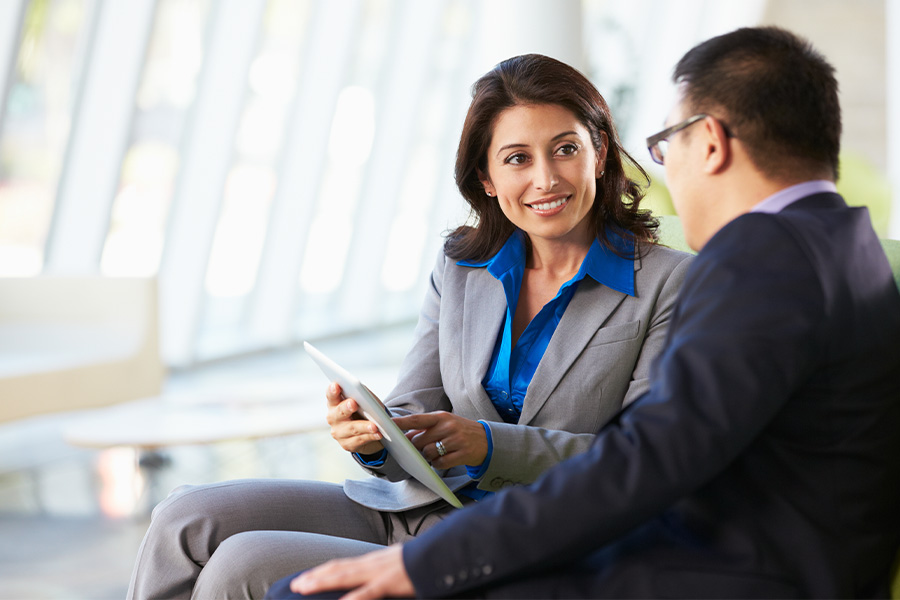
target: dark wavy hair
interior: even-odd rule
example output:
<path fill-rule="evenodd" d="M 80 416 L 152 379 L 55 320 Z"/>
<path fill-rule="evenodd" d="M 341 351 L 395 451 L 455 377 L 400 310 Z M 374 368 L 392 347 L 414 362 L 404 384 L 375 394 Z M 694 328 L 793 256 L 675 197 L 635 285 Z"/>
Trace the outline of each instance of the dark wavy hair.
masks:
<path fill-rule="evenodd" d="M 502 212 L 496 199 L 486 195 L 477 172 L 487 173 L 487 153 L 498 117 L 504 110 L 517 105 L 557 105 L 569 110 L 589 131 L 594 148 L 599 152 L 602 146 L 602 133 L 607 134 L 608 146 L 602 177 L 596 180 L 597 194 L 589 216 L 594 234 L 605 246 L 623 256 L 622 244 L 615 244 L 608 236 L 609 229 L 622 238 L 633 240 L 638 251 L 641 242 L 656 242 L 658 222 L 648 211 L 638 208 L 644 193 L 641 185 L 629 178 L 624 169 L 623 160 L 629 160 L 649 185 L 649 176 L 622 147 L 606 101 L 589 80 L 577 70 L 557 60 L 539 54 L 527 54 L 504 60 L 473 84 L 473 98 L 465 119 L 456 158 L 455 178 L 458 189 L 468 204 L 475 219 L 474 225 L 463 225 L 450 232 L 445 243 L 445 253 L 455 260 L 486 260 L 498 252 L 515 228 Z"/>

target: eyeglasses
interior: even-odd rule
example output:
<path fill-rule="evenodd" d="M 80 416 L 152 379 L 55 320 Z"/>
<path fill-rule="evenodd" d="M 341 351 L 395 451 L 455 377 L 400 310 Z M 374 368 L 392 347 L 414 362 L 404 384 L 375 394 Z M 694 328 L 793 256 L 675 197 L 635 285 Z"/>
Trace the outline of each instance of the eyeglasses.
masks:
<path fill-rule="evenodd" d="M 667 151 L 668 138 L 674 134 L 709 116 L 705 114 L 697 114 L 683 121 L 647 138 L 646 143 L 652 160 L 658 164 L 663 165 Z"/>

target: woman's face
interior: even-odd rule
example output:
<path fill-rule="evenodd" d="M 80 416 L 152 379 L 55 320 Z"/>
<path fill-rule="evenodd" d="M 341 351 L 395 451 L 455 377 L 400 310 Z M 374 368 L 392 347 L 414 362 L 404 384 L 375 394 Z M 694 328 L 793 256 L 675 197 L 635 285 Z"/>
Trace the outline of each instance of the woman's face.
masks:
<path fill-rule="evenodd" d="M 604 133 L 600 153 L 594 149 L 588 129 L 567 109 L 557 105 L 516 105 L 503 111 L 496 121 L 487 155 L 487 173 L 478 173 L 487 193 L 496 198 L 505 216 L 532 239 L 584 242 L 590 240 L 591 232 L 588 216 L 596 197 L 596 179 L 600 176 L 606 155 L 607 139 Z"/>

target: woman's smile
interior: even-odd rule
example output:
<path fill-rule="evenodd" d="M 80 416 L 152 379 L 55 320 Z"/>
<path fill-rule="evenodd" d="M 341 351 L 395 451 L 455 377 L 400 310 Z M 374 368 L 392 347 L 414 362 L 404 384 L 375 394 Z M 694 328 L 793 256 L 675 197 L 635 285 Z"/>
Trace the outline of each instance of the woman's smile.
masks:
<path fill-rule="evenodd" d="M 526 205 L 535 213 L 542 216 L 552 216 L 557 214 L 563 210 L 567 206 L 571 196 L 569 195 L 560 195 L 547 199 L 543 199 Z"/>

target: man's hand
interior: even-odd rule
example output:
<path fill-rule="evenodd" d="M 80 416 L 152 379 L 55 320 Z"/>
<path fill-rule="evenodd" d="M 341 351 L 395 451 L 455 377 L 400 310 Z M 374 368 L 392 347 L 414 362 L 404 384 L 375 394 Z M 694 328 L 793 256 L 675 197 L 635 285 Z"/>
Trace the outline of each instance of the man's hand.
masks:
<path fill-rule="evenodd" d="M 350 590 L 342 599 L 347 600 L 365 600 L 383 598 L 414 597 L 415 590 L 405 568 L 402 557 L 402 545 L 398 544 L 354 558 L 333 560 L 303 573 L 291 582 L 290 588 L 293 592 L 308 595 L 326 591 L 343 590 Z"/>

